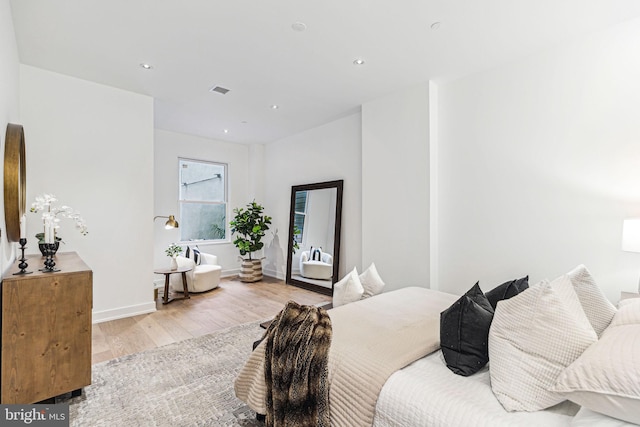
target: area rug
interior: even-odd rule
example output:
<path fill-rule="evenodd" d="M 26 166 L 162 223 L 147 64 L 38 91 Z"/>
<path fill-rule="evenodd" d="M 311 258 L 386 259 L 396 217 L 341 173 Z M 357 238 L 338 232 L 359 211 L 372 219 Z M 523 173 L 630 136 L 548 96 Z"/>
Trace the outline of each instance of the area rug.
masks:
<path fill-rule="evenodd" d="M 251 352 L 253 342 L 262 336 L 264 330 L 259 328 L 259 321 L 179 342 L 94 365 L 92 369 L 92 384 L 84 388 L 83 395 L 69 400 L 71 426 L 81 427 L 176 426 L 264 426 L 255 419 L 255 413 L 235 397 L 233 389 L 234 379 Z"/>

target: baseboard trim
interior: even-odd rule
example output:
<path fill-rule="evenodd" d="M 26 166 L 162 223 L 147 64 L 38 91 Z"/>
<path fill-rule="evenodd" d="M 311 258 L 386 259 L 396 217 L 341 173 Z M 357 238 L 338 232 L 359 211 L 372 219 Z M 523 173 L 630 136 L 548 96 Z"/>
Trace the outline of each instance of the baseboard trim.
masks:
<path fill-rule="evenodd" d="M 109 321 L 138 315 L 151 313 L 156 311 L 156 305 L 154 301 L 147 303 L 107 310 L 93 312 L 92 318 L 92 323 L 95 324 Z"/>
<path fill-rule="evenodd" d="M 265 268 L 264 270 L 263 268 L 263 274 L 270 277 L 275 278 L 279 280 L 285 280 L 285 276 L 280 271 L 273 269 L 269 269 Z"/>
<path fill-rule="evenodd" d="M 223 269 L 220 276 L 224 278 L 231 277 L 239 275 L 240 271 L 239 267 L 234 269 L 224 270 Z"/>

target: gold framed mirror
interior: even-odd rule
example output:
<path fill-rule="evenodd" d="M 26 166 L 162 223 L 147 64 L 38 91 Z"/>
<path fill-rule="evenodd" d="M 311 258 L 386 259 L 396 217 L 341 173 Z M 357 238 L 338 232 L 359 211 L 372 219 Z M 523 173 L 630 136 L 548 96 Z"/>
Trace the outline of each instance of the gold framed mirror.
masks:
<path fill-rule="evenodd" d="M 6 229 L 7 237 L 8 241 L 15 242 L 19 241 L 20 235 L 20 220 L 26 209 L 26 168 L 24 131 L 21 125 L 9 123 L 6 130 L 5 141 L 4 166 L 4 205 Z"/>

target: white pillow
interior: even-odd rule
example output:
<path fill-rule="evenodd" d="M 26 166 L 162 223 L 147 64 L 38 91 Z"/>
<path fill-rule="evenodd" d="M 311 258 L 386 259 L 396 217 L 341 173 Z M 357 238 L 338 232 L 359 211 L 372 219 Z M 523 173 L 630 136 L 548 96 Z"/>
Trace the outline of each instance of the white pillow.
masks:
<path fill-rule="evenodd" d="M 599 340 L 585 351 L 580 357 L 560 374 L 552 390 L 565 394 L 566 398 L 593 411 L 605 414 L 631 423 L 640 424 L 640 300 L 622 305 L 614 317 L 610 325 L 604 332 Z"/>
<path fill-rule="evenodd" d="M 600 336 L 607 327 L 616 312 L 616 308 L 605 296 L 598 286 L 587 268 L 583 265 L 579 265 L 567 274 L 569 277 L 580 302 L 585 313 L 597 335 Z"/>
<path fill-rule="evenodd" d="M 385 285 L 378 273 L 374 263 L 371 264 L 359 277 L 361 283 L 364 289 L 363 298 L 367 298 L 376 295 L 380 293 Z"/>
<path fill-rule="evenodd" d="M 507 411 L 537 411 L 553 406 L 565 400 L 563 395 L 547 390 L 554 385 L 561 371 L 580 356 L 593 342 L 597 341 L 597 337 L 582 309 L 568 277 L 563 276 L 549 283 L 545 280 L 509 299 L 498 302 L 489 334 L 489 351 L 491 384 L 493 392 Z"/>
<path fill-rule="evenodd" d="M 333 295 L 333 308 L 360 300 L 364 292 L 364 289 L 359 279 L 355 266 L 354 269 L 338 282 L 334 284 Z"/>

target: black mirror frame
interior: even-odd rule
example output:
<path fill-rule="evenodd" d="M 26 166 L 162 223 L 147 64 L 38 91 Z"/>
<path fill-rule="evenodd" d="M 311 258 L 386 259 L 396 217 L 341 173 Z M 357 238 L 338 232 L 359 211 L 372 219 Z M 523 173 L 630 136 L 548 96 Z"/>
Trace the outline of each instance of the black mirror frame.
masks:
<path fill-rule="evenodd" d="M 341 223 L 342 209 L 343 186 L 344 180 L 326 181 L 325 182 L 292 186 L 291 193 L 288 242 L 288 248 L 286 278 L 286 283 L 327 295 L 333 295 L 333 285 L 338 281 L 340 252 Z M 295 195 L 297 191 L 307 191 L 321 189 L 330 189 L 337 188 L 335 216 L 334 244 L 333 253 L 333 264 L 332 287 L 328 288 L 309 283 L 292 278 L 293 244 L 293 238 Z"/>

